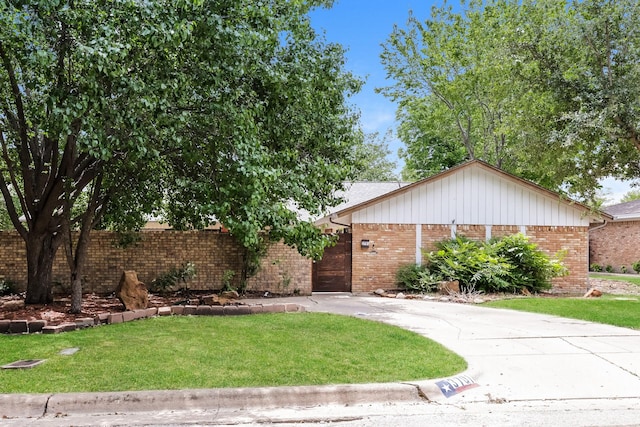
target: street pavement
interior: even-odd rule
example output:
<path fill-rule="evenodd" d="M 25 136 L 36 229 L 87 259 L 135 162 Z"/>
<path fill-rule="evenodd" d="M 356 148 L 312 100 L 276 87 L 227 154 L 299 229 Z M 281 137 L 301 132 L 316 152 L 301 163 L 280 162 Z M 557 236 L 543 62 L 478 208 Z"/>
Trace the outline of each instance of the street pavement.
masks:
<path fill-rule="evenodd" d="M 472 305 L 420 300 L 396 299 L 346 294 L 319 294 L 306 297 L 286 298 L 287 302 L 302 304 L 309 311 L 343 314 L 387 323 L 411 330 L 434 340 L 464 357 L 468 363 L 468 370 L 450 378 L 404 383 L 246 389 L 230 389 L 39 395 L 0 395 L 0 426 L 133 425 L 306 425 L 318 423 L 340 426 L 417 426 L 429 424 L 450 425 L 528 425 L 623 426 L 640 425 L 640 331 L 556 317 Z"/>

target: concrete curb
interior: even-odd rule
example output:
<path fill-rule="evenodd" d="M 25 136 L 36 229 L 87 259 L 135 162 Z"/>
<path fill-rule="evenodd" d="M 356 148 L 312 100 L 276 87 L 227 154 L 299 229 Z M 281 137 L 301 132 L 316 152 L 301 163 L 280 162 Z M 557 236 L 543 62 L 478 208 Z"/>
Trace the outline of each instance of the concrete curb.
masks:
<path fill-rule="evenodd" d="M 467 371 L 456 376 L 440 379 L 401 383 L 350 384 L 342 385 L 244 388 L 141 391 L 80 393 L 38 394 L 8 394 L 0 395 L 0 418 L 33 418 L 63 414 L 68 415 L 122 413 L 158 411 L 158 409 L 178 411 L 183 410 L 213 410 L 218 409 L 235 410 L 310 407 L 336 404 L 341 405 L 352 405 L 378 403 L 438 401 L 449 398 L 442 391 L 438 383 L 455 381 L 462 382 L 461 378 L 476 378 L 475 374 Z"/>
<path fill-rule="evenodd" d="M 173 390 L 86 393 L 37 394 L 33 395 L 19 394 L 0 395 L 0 417 L 15 418 L 53 416 L 57 415 L 124 413 L 156 411 L 160 408 L 164 410 L 209 410 L 221 408 L 234 410 L 286 408 L 304 407 L 337 404 L 344 405 L 352 405 L 379 402 L 418 402 L 423 400 L 417 387 L 409 384 L 389 383 L 387 384 L 371 384 L 314 386 L 214 389 Z"/>

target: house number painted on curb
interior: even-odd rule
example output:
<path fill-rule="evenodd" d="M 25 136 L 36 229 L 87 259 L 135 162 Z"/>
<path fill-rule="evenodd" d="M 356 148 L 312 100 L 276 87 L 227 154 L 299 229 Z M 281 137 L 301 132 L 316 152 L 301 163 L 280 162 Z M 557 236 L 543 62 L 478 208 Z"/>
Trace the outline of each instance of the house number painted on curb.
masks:
<path fill-rule="evenodd" d="M 435 382 L 440 389 L 444 396 L 448 398 L 469 389 L 479 386 L 472 377 L 465 375 L 462 375 L 454 377 Z"/>

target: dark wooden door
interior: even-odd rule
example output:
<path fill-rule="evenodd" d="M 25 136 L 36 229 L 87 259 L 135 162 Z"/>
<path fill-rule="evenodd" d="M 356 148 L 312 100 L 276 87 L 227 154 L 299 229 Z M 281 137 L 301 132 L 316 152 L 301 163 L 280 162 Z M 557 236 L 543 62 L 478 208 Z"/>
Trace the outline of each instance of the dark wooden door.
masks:
<path fill-rule="evenodd" d="M 351 255 L 352 249 L 352 235 L 349 233 L 339 234 L 339 239 L 335 246 L 326 248 L 322 260 L 313 263 L 312 291 L 316 292 L 351 292 L 351 283 L 352 259 Z"/>

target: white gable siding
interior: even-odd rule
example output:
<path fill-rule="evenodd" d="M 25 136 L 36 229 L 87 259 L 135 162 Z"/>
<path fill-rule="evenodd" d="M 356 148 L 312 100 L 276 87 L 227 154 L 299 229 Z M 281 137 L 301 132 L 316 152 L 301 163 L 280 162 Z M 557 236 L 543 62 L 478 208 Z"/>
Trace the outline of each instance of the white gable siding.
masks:
<path fill-rule="evenodd" d="M 352 223 L 428 224 L 475 224 L 570 226 L 588 226 L 590 219 L 583 215 L 583 209 L 569 205 L 552 196 L 543 193 L 474 165 L 457 172 L 415 187 L 408 191 L 353 212 Z"/>

